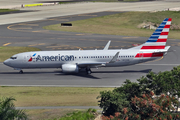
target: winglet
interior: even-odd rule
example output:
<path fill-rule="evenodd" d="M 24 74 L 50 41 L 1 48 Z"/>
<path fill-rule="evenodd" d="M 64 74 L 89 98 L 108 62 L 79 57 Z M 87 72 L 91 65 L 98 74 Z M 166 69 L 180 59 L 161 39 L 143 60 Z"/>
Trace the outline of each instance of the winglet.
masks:
<path fill-rule="evenodd" d="M 118 51 L 109 63 L 112 63 L 116 62 L 117 57 L 118 58 L 119 53 Z"/>
<path fill-rule="evenodd" d="M 111 42 L 110 40 L 106 45 L 103 50 L 108 50 L 109 46 Z"/>

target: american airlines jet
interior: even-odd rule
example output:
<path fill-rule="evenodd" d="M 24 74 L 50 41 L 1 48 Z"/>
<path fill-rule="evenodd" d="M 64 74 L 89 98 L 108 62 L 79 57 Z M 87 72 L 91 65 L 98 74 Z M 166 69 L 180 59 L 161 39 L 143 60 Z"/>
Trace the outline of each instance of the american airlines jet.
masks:
<path fill-rule="evenodd" d="M 141 45 L 127 49 L 117 49 L 109 50 L 110 40 L 106 45 L 103 50 L 80 50 L 58 51 L 37 51 L 20 53 L 12 56 L 12 57 L 8 59 L 3 62 L 4 64 L 13 68 L 17 70 L 20 70 L 20 73 L 23 73 L 22 69 L 43 68 L 61 68 L 64 73 L 78 73 L 81 69 L 85 69 L 87 73 L 87 74 L 91 74 L 91 68 L 106 67 L 115 67 L 131 65 L 149 61 L 154 60 L 161 57 L 166 54 L 170 46 L 165 46 L 166 44 L 167 39 L 171 23 L 172 18 L 166 18 L 155 31 L 145 43 Z"/>

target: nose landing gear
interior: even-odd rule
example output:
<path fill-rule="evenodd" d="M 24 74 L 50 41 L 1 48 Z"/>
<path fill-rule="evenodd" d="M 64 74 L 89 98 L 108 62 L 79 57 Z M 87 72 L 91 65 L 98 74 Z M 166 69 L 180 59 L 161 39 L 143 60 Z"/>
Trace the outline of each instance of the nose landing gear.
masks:
<path fill-rule="evenodd" d="M 20 70 L 19 73 L 22 74 L 23 74 L 23 70 Z"/>
<path fill-rule="evenodd" d="M 22 74 L 23 74 L 23 70 L 20 68 L 14 68 L 14 70 L 19 70 L 19 73 Z"/>
<path fill-rule="evenodd" d="M 90 68 L 86 68 L 86 72 L 87 74 L 91 74 L 92 72 Z"/>

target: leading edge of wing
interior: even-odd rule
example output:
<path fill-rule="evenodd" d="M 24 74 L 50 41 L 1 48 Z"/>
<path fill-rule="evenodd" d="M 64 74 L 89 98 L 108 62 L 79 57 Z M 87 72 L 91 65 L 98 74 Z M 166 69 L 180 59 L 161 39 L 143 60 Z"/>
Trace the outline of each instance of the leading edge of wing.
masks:
<path fill-rule="evenodd" d="M 90 63 L 77 63 L 78 66 L 81 67 L 94 66 L 105 66 L 106 62 L 92 62 Z"/>

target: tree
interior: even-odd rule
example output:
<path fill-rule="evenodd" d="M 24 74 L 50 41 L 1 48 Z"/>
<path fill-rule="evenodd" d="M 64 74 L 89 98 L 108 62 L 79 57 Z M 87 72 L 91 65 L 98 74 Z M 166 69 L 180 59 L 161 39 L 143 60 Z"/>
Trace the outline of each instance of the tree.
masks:
<path fill-rule="evenodd" d="M 12 97 L 8 97 L 10 98 L 6 97 L 6 98 L 4 97 L 2 98 L 0 98 L 0 120 L 26 120 L 27 118 L 27 116 L 23 110 L 19 110 L 15 109 L 15 105 L 14 105 L 13 101 L 17 100 Z"/>
<path fill-rule="evenodd" d="M 174 113 L 170 112 L 173 111 L 174 107 L 171 103 L 176 102 L 177 102 L 177 100 L 169 97 L 170 96 L 166 95 L 163 94 L 158 97 L 155 97 L 153 92 L 152 91 L 148 94 L 144 94 L 140 97 L 136 97 L 131 98 L 131 103 L 130 101 L 131 106 L 125 108 L 124 107 L 122 112 L 116 112 L 114 116 L 110 115 L 109 117 L 105 116 L 102 117 L 103 120 L 109 120 L 107 119 L 116 120 L 120 120 L 118 119 L 125 120 L 175 120 L 180 118 L 180 117 L 179 113 Z"/>
<path fill-rule="evenodd" d="M 131 118 L 136 119 L 132 116 L 128 116 L 131 114 L 135 116 L 135 117 L 139 116 L 139 120 L 141 118 L 145 119 L 146 118 L 151 119 L 149 114 L 149 110 L 153 110 L 152 106 L 150 105 L 160 106 L 164 105 L 164 103 L 168 103 L 168 107 L 167 105 L 165 109 L 158 109 L 160 112 L 157 114 L 159 118 L 159 116 L 163 116 L 165 113 L 161 112 L 163 111 L 167 111 L 166 112 L 167 117 L 169 113 L 171 116 L 175 115 L 175 112 L 177 112 L 179 106 L 180 90 L 180 66 L 176 67 L 175 67 L 170 71 L 160 72 L 156 74 L 152 72 L 148 73 L 144 78 L 144 76 L 137 80 L 138 82 L 139 83 L 133 82 L 129 81 L 131 80 L 126 80 L 122 86 L 114 89 L 113 91 L 108 91 L 100 92 L 100 96 L 96 97 L 101 99 L 99 101 L 99 106 L 103 109 L 104 115 L 109 116 L 113 116 L 118 115 L 115 113 L 121 113 L 121 115 L 123 119 L 130 119 Z M 144 109 L 145 106 L 137 108 L 137 106 L 141 106 L 143 105 L 137 102 L 141 102 L 139 100 L 147 102 L 148 101 L 144 99 L 149 99 L 151 98 L 145 98 L 142 96 L 147 95 L 151 95 L 151 92 L 155 94 L 156 99 L 151 99 L 153 102 L 149 102 L 149 106 L 146 106 L 147 109 Z M 147 113 L 148 114 L 144 115 L 145 117 L 136 110 L 144 110 L 143 113 Z M 163 94 L 166 98 L 161 99 Z M 132 101 L 136 99 L 137 99 L 136 102 Z M 124 112 L 125 112 L 126 109 L 126 114 L 122 114 Z M 135 103 L 139 105 L 135 106 Z M 169 120 L 170 118 L 165 117 Z"/>
<path fill-rule="evenodd" d="M 97 97 L 100 98 L 101 98 L 99 102 L 101 103 L 99 105 L 102 109 L 103 107 L 103 113 L 108 116 L 109 115 L 113 115 L 115 112 L 120 111 L 118 112 L 122 111 L 122 110 L 126 105 L 126 108 L 129 104 L 129 103 L 126 98 L 125 94 L 112 91 L 104 91 L 100 93 L 101 95 Z"/>
<path fill-rule="evenodd" d="M 99 98 L 101 99 L 97 102 L 99 102 L 99 105 L 102 109 L 103 107 L 103 113 L 106 115 L 114 115 L 116 111 L 117 112 L 122 112 L 124 107 L 129 107 L 131 98 L 135 96 L 140 96 L 141 94 L 140 87 L 138 83 L 131 82 L 130 80 L 127 80 L 123 83 L 125 83 L 122 87 L 116 88 L 112 91 L 104 91 L 100 92 L 100 96 L 97 97 L 98 100 Z"/>
<path fill-rule="evenodd" d="M 157 74 L 151 72 L 146 75 L 146 77 L 142 77 L 136 81 L 139 81 L 139 85 L 141 86 L 142 91 L 144 91 L 146 93 L 150 91 L 152 91 L 157 95 L 164 94 L 170 96 L 168 97 L 173 97 L 177 99 L 179 99 L 180 97 L 180 66 L 176 67 L 175 67 L 170 71 L 160 72 Z M 179 105 L 179 103 L 175 104 L 174 105 L 176 109 L 174 110 L 177 112 Z"/>

